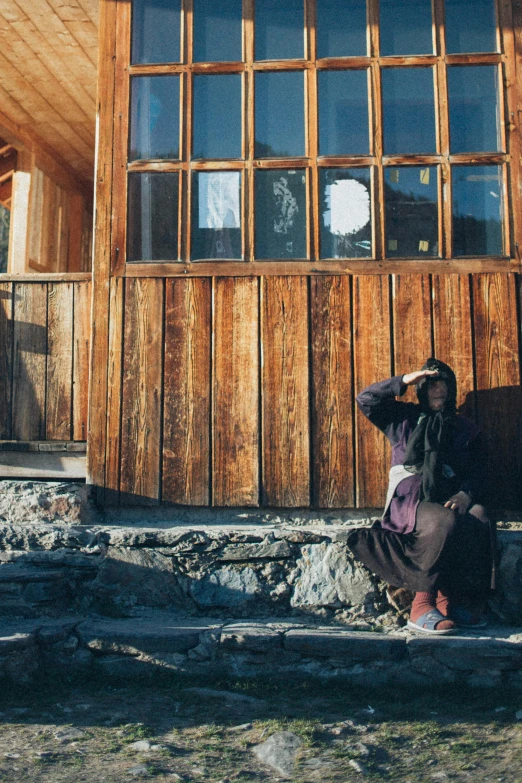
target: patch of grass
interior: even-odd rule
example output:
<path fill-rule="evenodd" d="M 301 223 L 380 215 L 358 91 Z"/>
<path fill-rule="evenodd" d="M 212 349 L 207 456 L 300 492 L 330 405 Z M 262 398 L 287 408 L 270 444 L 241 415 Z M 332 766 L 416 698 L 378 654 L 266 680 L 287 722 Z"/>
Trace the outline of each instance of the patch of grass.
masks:
<path fill-rule="evenodd" d="M 150 727 L 142 723 L 138 723 L 134 724 L 126 724 L 120 728 L 124 733 L 121 738 L 125 742 L 131 742 L 148 739 L 154 736 L 155 734 L 154 730 Z"/>

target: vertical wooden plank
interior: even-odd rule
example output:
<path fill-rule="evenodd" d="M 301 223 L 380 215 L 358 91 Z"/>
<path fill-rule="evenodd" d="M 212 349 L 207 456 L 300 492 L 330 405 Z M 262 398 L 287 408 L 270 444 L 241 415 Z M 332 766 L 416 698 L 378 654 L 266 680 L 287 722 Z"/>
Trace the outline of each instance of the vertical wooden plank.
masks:
<path fill-rule="evenodd" d="M 74 193 L 66 192 L 68 199 L 67 224 L 68 225 L 66 270 L 70 272 L 82 271 L 82 232 L 84 201 L 83 196 L 79 193 Z"/>
<path fill-rule="evenodd" d="M 202 278 L 166 280 L 165 329 L 163 473 L 162 501 L 190 505 L 208 505 L 210 501 L 210 381 L 211 359 L 211 280 Z"/>
<path fill-rule="evenodd" d="M 15 284 L 14 297 L 14 344 L 12 414 L 13 424 L 12 436 L 17 440 L 40 440 L 45 438 L 45 402 L 46 380 L 47 324 L 47 285 L 42 283 Z"/>
<path fill-rule="evenodd" d="M 46 440 L 71 440 L 72 406 L 73 344 L 73 283 L 60 282 L 48 284 L 48 347 L 47 370 L 46 415 Z"/>
<path fill-rule="evenodd" d="M 353 395 L 350 278 L 345 276 L 311 278 L 312 408 L 313 498 L 313 505 L 324 508 L 354 507 Z"/>
<path fill-rule="evenodd" d="M 12 307 L 12 283 L 0 283 L 0 439 L 11 439 L 11 393 L 12 371 L 12 350 L 13 330 Z"/>
<path fill-rule="evenodd" d="M 123 322 L 125 302 L 124 291 L 125 282 L 122 277 L 111 278 L 110 291 L 110 311 L 111 315 L 109 337 L 108 368 L 107 428 L 107 453 L 106 457 L 105 498 L 106 505 L 117 505 L 119 501 L 121 442 L 122 386 L 123 362 Z"/>
<path fill-rule="evenodd" d="M 83 441 L 87 440 L 88 391 L 89 383 L 89 359 L 91 316 L 91 295 L 92 291 L 90 282 L 79 282 L 74 284 L 74 332 L 73 355 L 73 394 L 72 425 L 73 429 L 72 438 L 76 441 Z"/>
<path fill-rule="evenodd" d="M 521 484 L 519 478 L 522 474 L 522 412 L 520 383 L 521 379 L 515 281 L 514 275 L 504 274 L 480 274 L 473 276 L 473 303 L 478 421 L 488 443 L 490 483 L 492 494 L 491 500 L 494 506 L 501 508 L 518 508 L 522 499 Z"/>
<path fill-rule="evenodd" d="M 389 294 L 389 278 L 385 275 L 354 276 L 354 302 L 353 307 L 354 329 L 354 373 L 356 394 L 372 383 L 388 378 L 391 374 L 391 332 Z M 357 410 L 356 417 L 356 487 L 357 507 L 383 507 L 388 481 L 389 459 L 389 449 L 384 435 Z"/>
<path fill-rule="evenodd" d="M 27 267 L 27 255 L 28 227 L 30 219 L 31 162 L 31 153 L 24 151 L 19 151 L 17 158 L 17 170 L 13 175 L 10 234 L 8 261 L 8 273 L 13 274 L 21 274 L 25 272 Z"/>
<path fill-rule="evenodd" d="M 464 406 L 463 411 L 469 416 L 474 416 L 474 401 L 473 397 L 474 385 L 470 283 L 468 275 L 445 274 L 433 276 L 434 353 L 436 357 L 449 365 L 455 373 L 457 380 L 457 406 Z"/>
<path fill-rule="evenodd" d="M 392 281 L 394 366 L 396 375 L 405 374 L 421 367 L 432 354 L 431 286 L 429 275 L 393 275 Z M 417 401 L 414 388 L 410 387 L 402 399 L 413 402 Z"/>
<path fill-rule="evenodd" d="M 212 422 L 213 434 L 212 485 L 212 503 L 217 506 L 257 505 L 259 501 L 259 300 L 258 278 L 216 278 L 214 282 L 214 329 Z"/>
<path fill-rule="evenodd" d="M 158 502 L 160 490 L 161 406 L 162 390 L 163 314 L 163 279 L 127 279 L 125 297 L 123 379 L 122 398 L 121 475 L 120 487 L 123 503 L 144 504 Z"/>
<path fill-rule="evenodd" d="M 263 491 L 265 504 L 284 507 L 307 506 L 310 501 L 309 406 L 308 323 L 307 277 L 274 277 L 263 278 L 262 325 L 262 340 L 263 362 L 262 373 Z"/>
<path fill-rule="evenodd" d="M 129 97 L 130 81 L 128 73 L 130 57 L 131 35 L 131 3 L 127 0 L 119 0 L 116 27 L 117 51 L 116 56 L 116 81 L 114 99 L 114 132 L 112 196 L 113 203 L 111 244 L 112 274 L 121 274 L 124 269 L 126 254 L 127 182 L 127 151 L 129 128 Z"/>
<path fill-rule="evenodd" d="M 115 61 L 114 54 L 116 47 L 116 18 L 119 4 L 106 0 L 101 0 L 100 7 L 97 107 L 97 127 L 98 131 L 95 208 L 95 239 L 93 281 L 93 304 L 90 399 L 89 406 L 89 435 L 87 455 L 87 481 L 98 488 L 97 500 L 103 501 L 104 497 L 107 420 L 108 364 L 109 332 L 109 279 L 110 269 L 112 189 L 112 157 L 114 122 Z"/>

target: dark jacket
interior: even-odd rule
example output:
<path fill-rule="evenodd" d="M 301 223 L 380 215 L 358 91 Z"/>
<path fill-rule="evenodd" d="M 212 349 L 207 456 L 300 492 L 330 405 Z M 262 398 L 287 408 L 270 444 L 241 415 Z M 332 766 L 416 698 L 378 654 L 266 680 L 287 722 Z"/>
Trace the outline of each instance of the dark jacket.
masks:
<path fill-rule="evenodd" d="M 402 376 L 396 376 L 390 379 L 373 384 L 362 391 L 356 398 L 357 403 L 363 414 L 385 434 L 392 446 L 392 466 L 403 464 L 408 439 L 418 420 L 421 410 L 420 405 L 398 401 L 395 398 L 404 394 L 407 387 L 402 381 Z M 462 415 L 457 415 L 452 441 L 444 460 L 454 473 L 450 495 L 462 490 L 470 494 L 474 502 L 482 502 L 486 494 L 487 475 L 485 453 L 478 427 L 474 422 Z M 421 476 L 413 475 L 400 483 L 396 490 L 394 500 L 382 521 L 382 527 L 398 532 L 408 533 L 414 529 L 416 508 L 420 499 Z"/>

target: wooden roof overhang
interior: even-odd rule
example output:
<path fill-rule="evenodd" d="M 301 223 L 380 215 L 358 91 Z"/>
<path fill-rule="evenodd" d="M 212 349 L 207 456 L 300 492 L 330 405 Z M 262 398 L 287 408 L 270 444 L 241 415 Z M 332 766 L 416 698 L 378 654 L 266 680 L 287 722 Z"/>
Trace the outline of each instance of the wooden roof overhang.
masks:
<path fill-rule="evenodd" d="M 77 184 L 80 189 L 92 192 L 94 176 L 95 129 L 98 35 L 98 0 L 0 0 L 0 136 L 20 149 L 43 150 L 45 155 L 50 156 Z M 0 186 L 4 184 L 0 174 Z"/>

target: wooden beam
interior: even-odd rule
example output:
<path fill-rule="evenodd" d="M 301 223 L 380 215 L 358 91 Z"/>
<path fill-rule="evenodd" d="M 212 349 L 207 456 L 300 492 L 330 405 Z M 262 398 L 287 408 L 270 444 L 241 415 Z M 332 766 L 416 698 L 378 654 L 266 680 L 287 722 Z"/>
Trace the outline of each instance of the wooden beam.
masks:
<path fill-rule="evenodd" d="M 13 182 L 11 177 L 0 184 L 0 204 L 9 208 L 11 203 L 12 193 L 12 188 Z"/>

